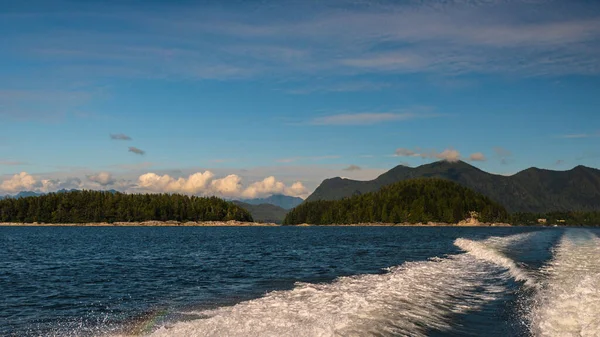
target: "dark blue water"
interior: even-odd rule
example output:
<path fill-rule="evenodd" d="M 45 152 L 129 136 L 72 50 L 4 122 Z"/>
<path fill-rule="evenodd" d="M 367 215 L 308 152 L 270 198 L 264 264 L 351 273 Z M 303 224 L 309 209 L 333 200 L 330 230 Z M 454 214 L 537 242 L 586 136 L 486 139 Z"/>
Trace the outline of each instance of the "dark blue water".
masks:
<path fill-rule="evenodd" d="M 79 336 L 121 333 L 147 334 L 162 325 L 175 324 L 178 320 L 198 320 L 197 312 L 229 306 L 262 297 L 273 290 L 292 290 L 297 282 L 330 284 L 342 276 L 389 273 L 384 268 L 399 266 L 410 266 L 397 274 L 412 272 L 410 262 L 414 262 L 414 271 L 430 265 L 417 263 L 436 257 L 444 258 L 467 255 L 454 243 L 458 237 L 480 242 L 490 237 L 511 237 L 525 233 L 534 233 L 524 238 L 500 244 L 495 249 L 525 270 L 536 271 L 553 256 L 551 249 L 563 234 L 563 229 L 517 228 L 364 227 L 56 227 L 0 227 L 0 336 L 75 335 Z M 523 292 L 523 282 L 504 277 L 507 268 L 484 264 L 470 272 L 472 279 L 456 281 L 473 282 L 474 286 L 460 290 L 452 300 L 459 304 L 462 299 L 483 302 L 464 313 L 449 307 L 449 313 L 441 316 L 452 322 L 452 329 L 431 326 L 421 327 L 426 335 L 439 336 L 467 335 L 510 336 L 527 335 L 527 329 L 519 315 L 519 294 Z M 505 290 L 492 299 L 480 300 L 467 297 L 472 293 L 489 291 L 491 286 L 502 286 Z M 374 335 L 395 335 L 399 328 L 371 328 Z M 460 261 L 455 264 L 466 268 L 473 264 Z M 441 265 L 453 266 L 451 261 Z"/>

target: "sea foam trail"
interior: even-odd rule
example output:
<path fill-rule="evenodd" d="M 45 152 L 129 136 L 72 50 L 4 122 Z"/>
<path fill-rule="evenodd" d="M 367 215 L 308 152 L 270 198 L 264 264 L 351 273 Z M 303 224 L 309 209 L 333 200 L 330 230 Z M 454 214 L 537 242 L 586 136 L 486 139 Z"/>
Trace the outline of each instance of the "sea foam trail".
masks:
<path fill-rule="evenodd" d="M 400 266 L 389 268 L 385 274 L 342 277 L 331 283 L 321 284 L 297 283 L 294 289 L 285 291 L 274 291 L 261 298 L 240 303 L 230 307 L 224 307 L 195 313 L 204 318 L 191 321 L 179 322 L 164 326 L 153 332 L 152 336 L 354 336 L 376 335 L 381 336 L 395 335 L 426 336 L 430 330 L 448 331 L 452 329 L 453 315 L 479 310 L 484 304 L 502 297 L 506 291 L 507 281 L 514 277 L 511 273 L 516 268 L 511 260 L 481 247 L 486 243 L 471 244 L 466 240 L 459 241 L 471 253 L 454 255 L 417 262 L 407 262 Z M 496 238 L 490 241 L 499 249 L 531 237 L 529 233 L 503 238 Z"/>
<path fill-rule="evenodd" d="M 485 240 L 479 241 L 472 240 L 461 238 L 456 239 L 454 243 L 456 246 L 467 252 L 476 258 L 482 260 L 487 261 L 508 269 L 509 273 L 518 281 L 522 281 L 529 286 L 536 286 L 536 282 L 535 278 L 522 268 L 513 260 L 502 253 L 505 248 L 515 244 L 529 240 L 533 237 L 543 235 L 543 232 L 534 232 L 502 237 L 492 237 Z"/>
<path fill-rule="evenodd" d="M 376 335 L 380 336 L 395 335 L 426 336 L 429 329 L 450 330 L 452 315 L 478 309 L 482 305 L 500 297 L 505 290 L 504 284 L 508 276 L 494 265 L 477 260 L 465 253 L 442 259 L 438 258 L 421 262 L 409 262 L 397 267 L 390 268 L 386 274 L 342 277 L 329 284 L 318 284 L 298 283 L 293 290 L 271 292 L 264 297 L 235 305 L 197 313 L 207 318 L 160 327 L 151 336 L 355 336 Z"/>
<path fill-rule="evenodd" d="M 542 272 L 548 276 L 542 283 L 542 289 L 536 294 L 530 316 L 532 334 L 539 336 L 572 336 L 595 337 L 600 336 L 600 239 L 589 230 L 581 229 L 568 229 L 555 249 L 553 260 L 544 267 Z"/>

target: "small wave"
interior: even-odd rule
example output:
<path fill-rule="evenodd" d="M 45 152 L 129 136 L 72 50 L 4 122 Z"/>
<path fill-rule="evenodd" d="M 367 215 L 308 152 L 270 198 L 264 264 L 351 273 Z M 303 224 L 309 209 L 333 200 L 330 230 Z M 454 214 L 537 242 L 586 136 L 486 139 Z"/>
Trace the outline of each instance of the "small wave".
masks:
<path fill-rule="evenodd" d="M 529 286 L 537 286 L 535 278 L 522 268 L 513 260 L 502 253 L 502 250 L 519 242 L 528 240 L 538 233 L 527 233 L 503 237 L 493 237 L 481 241 L 477 241 L 461 238 L 456 239 L 454 244 L 458 247 L 472 255 L 476 258 L 482 260 L 487 261 L 508 269 L 509 273 L 518 281 L 522 281 Z"/>
<path fill-rule="evenodd" d="M 453 315 L 476 310 L 486 303 L 499 298 L 506 291 L 505 282 L 507 278 L 495 265 L 477 260 L 466 253 L 418 262 L 409 262 L 397 267 L 389 268 L 386 274 L 342 277 L 331 283 L 323 284 L 297 283 L 293 290 L 272 292 L 259 299 L 243 302 L 231 307 L 225 307 L 195 313 L 206 318 L 166 325 L 153 332 L 151 336 L 328 336 L 400 335 L 425 336 L 429 330 L 450 331 Z"/>
<path fill-rule="evenodd" d="M 600 336 L 600 239 L 590 231 L 581 229 L 569 229 L 555 248 L 553 260 L 541 271 L 547 275 L 542 285 L 542 289 L 536 294 L 530 316 L 532 334 L 539 336 L 572 336 L 595 337 Z"/>
<path fill-rule="evenodd" d="M 529 275 L 526 271 L 519 267 L 514 261 L 495 250 L 479 242 L 460 238 L 455 241 L 455 245 L 471 254 L 475 257 L 482 260 L 488 261 L 508 269 L 511 275 L 518 281 L 523 281 L 527 285 L 532 286 L 536 285 L 535 279 Z"/>

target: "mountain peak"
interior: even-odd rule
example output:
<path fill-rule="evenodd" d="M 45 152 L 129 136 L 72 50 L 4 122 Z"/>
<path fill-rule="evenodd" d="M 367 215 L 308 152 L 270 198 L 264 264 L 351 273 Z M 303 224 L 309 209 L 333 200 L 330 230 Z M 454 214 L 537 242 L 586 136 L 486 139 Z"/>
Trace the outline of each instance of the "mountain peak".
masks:
<path fill-rule="evenodd" d="M 487 196 L 493 200 L 502 204 L 510 211 L 537 212 L 576 210 L 598 210 L 600 203 L 600 170 L 579 166 L 569 171 L 554 171 L 535 168 L 530 168 L 511 176 L 504 176 L 488 173 L 463 161 L 454 162 L 438 161 L 412 168 L 400 165 L 393 168 L 371 181 L 359 181 L 343 180 L 339 178 L 326 180 L 308 197 L 306 201 L 327 200 L 337 200 L 354 195 L 378 191 L 383 187 L 403 180 L 419 178 L 439 178 L 453 181 Z"/>

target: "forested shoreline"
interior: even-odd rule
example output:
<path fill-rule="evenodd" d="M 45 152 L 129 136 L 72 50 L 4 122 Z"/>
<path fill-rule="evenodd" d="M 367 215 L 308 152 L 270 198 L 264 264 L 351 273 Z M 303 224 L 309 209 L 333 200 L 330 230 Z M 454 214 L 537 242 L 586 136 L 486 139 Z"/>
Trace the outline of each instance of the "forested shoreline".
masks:
<path fill-rule="evenodd" d="M 333 201 L 318 201 L 306 202 L 291 210 L 287 215 L 283 223 L 289 225 L 305 223 L 312 224 L 342 224 L 379 222 L 384 223 L 423 223 L 432 222 L 457 223 L 471 216 L 471 212 L 477 212 L 478 219 L 483 222 L 504 222 L 510 217 L 504 207 L 488 198 L 456 183 L 443 179 L 421 178 L 398 182 L 384 187 L 378 191 Z"/>
<path fill-rule="evenodd" d="M 504 223 L 520 226 L 600 226 L 600 211 L 582 211 L 535 213 L 520 212 L 511 214 L 501 205 L 485 196 L 463 186 L 448 180 L 435 178 L 416 178 L 388 185 L 377 191 L 338 200 L 323 200 L 306 202 L 288 212 L 283 225 L 295 225 L 304 223 L 318 225 L 365 223 L 415 224 L 432 222 L 437 223 L 455 224 L 472 216 L 472 212 L 476 212 L 477 220 L 483 223 Z"/>
<path fill-rule="evenodd" d="M 544 225 L 573 226 L 600 226 L 600 212 L 596 211 L 588 212 L 590 211 L 571 211 L 569 212 L 560 212 L 538 213 L 517 213 L 511 214 L 509 221 L 512 225 L 531 226 Z"/>
<path fill-rule="evenodd" d="M 95 191 L 84 190 L 61 193 L 52 193 L 40 196 L 20 198 L 9 198 L 0 200 L 0 222 L 41 223 L 98 223 L 157 221 L 227 221 L 232 220 L 248 222 L 253 222 L 252 217 L 248 211 L 232 203 L 216 197 L 192 197 L 176 194 L 125 194 L 117 192 Z"/>
<path fill-rule="evenodd" d="M 503 206 L 480 194 L 448 180 L 433 178 L 419 178 L 388 185 L 378 191 L 335 201 L 321 201 L 305 202 L 288 212 L 283 223 L 285 225 L 311 224 L 316 225 L 331 225 L 379 223 L 399 224 L 438 223 L 455 224 L 470 217 L 476 212 L 477 220 L 484 223 L 505 223 L 521 226 L 600 226 L 600 212 L 579 211 L 540 213 L 508 213 Z M 174 194 L 125 194 L 113 191 L 93 191 L 83 190 L 48 194 L 44 195 L 0 200 L 0 223 L 45 223 L 50 224 L 139 223 L 148 221 L 167 222 L 210 222 L 227 221 L 254 222 L 249 210 L 237 204 L 215 197 L 199 197 Z"/>

